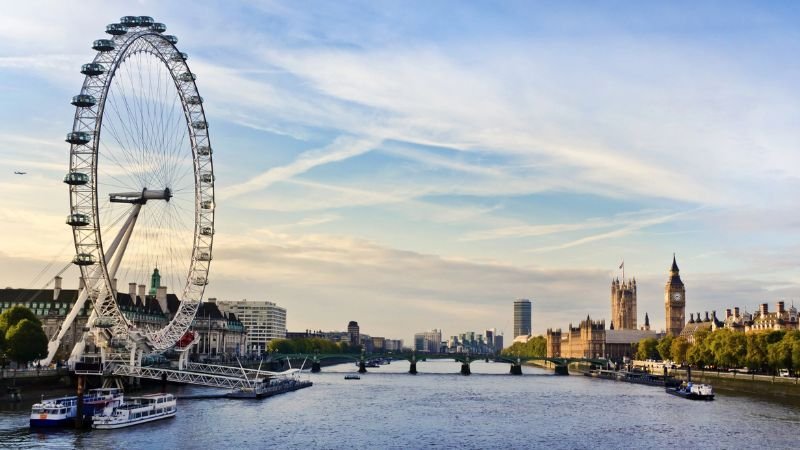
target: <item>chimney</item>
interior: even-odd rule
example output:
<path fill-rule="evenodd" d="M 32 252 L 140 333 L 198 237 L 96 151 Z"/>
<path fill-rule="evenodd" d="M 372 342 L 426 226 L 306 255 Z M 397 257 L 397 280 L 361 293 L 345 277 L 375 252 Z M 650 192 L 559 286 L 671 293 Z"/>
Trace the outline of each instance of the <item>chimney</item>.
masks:
<path fill-rule="evenodd" d="M 704 322 L 709 322 L 710 320 L 708 311 L 705 312 L 705 317 Z"/>
<path fill-rule="evenodd" d="M 118 282 L 117 278 L 113 278 L 111 282 L 112 293 L 113 292 L 117 293 L 117 286 Z"/>
<path fill-rule="evenodd" d="M 138 295 L 142 300 L 144 302 L 146 291 L 146 285 L 142 284 L 138 285 Z"/>
<path fill-rule="evenodd" d="M 168 314 L 167 299 L 167 286 L 158 286 L 156 293 L 156 297 L 158 302 L 161 309 L 164 314 Z"/>
<path fill-rule="evenodd" d="M 62 287 L 62 277 L 58 276 L 55 276 L 54 279 L 53 300 L 57 300 L 60 294 Z"/>
<path fill-rule="evenodd" d="M 739 307 L 734 307 L 734 316 L 738 318 L 740 314 L 740 312 Z"/>
<path fill-rule="evenodd" d="M 78 289 L 79 291 L 85 288 L 85 281 L 83 277 L 79 277 L 79 282 Z"/>
<path fill-rule="evenodd" d="M 215 298 L 209 298 L 205 300 L 207 301 L 205 302 L 210 303 L 216 303 L 217 299 Z"/>
<path fill-rule="evenodd" d="M 763 303 L 760 307 L 760 314 L 761 316 L 765 316 L 768 312 L 768 305 L 767 303 Z"/>
<path fill-rule="evenodd" d="M 779 314 L 781 314 L 785 312 L 785 310 L 784 305 L 785 307 L 784 301 L 781 301 L 777 302 L 777 309 Z"/>
<path fill-rule="evenodd" d="M 132 298 L 132 300 L 135 300 L 136 292 L 136 283 L 129 283 L 129 288 L 128 292 L 129 294 Z"/>
<path fill-rule="evenodd" d="M 690 318 L 689 323 L 694 323 L 694 314 L 692 313 L 690 313 Z"/>
<path fill-rule="evenodd" d="M 727 320 L 730 316 L 731 318 L 731 309 L 727 308 L 729 309 L 724 310 L 726 311 L 725 317 Z"/>

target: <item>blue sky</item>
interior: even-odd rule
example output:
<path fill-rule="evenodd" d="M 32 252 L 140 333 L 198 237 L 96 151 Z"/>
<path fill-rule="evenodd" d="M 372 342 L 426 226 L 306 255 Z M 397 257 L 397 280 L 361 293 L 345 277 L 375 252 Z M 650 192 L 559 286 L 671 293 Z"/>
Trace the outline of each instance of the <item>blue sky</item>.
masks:
<path fill-rule="evenodd" d="M 208 294 L 221 298 L 270 299 L 289 309 L 289 329 L 340 329 L 357 319 L 366 333 L 409 339 L 414 332 L 441 327 L 445 335 L 494 327 L 511 334 L 512 299 L 523 296 L 534 301 L 534 332 L 610 313 L 609 284 L 622 258 L 639 285 L 639 321 L 647 311 L 655 328 L 663 327 L 663 285 L 675 251 L 687 289 L 687 313 L 737 306 L 752 309 L 759 303 L 798 298 L 798 220 L 796 204 L 800 108 L 796 80 L 800 79 L 798 7 L 789 3 L 500 2 L 82 2 L 78 5 L 33 1 L 7 6 L 0 33 L 0 169 L 4 171 L 0 231 L 2 235 L 0 284 L 18 287 L 38 287 L 37 274 L 50 262 L 69 259 L 72 235 L 62 221 L 68 210 L 67 190 L 59 180 L 67 169 L 68 147 L 63 141 L 74 112 L 68 100 L 81 87 L 80 65 L 94 57 L 89 44 L 122 15 L 149 14 L 179 37 L 204 99 L 215 153 L 218 205 L 215 254 Z M 26 177 L 11 177 L 13 170 L 28 170 Z"/>

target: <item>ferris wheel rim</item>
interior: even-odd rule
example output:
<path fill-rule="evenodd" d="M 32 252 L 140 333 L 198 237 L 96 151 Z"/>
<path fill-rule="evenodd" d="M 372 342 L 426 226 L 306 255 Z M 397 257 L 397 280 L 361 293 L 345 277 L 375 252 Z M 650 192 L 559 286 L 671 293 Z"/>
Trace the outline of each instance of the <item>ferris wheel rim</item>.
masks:
<path fill-rule="evenodd" d="M 73 105 L 77 106 L 71 134 L 66 141 L 70 142 L 70 171 L 68 177 L 73 177 L 74 183 L 66 181 L 70 187 L 70 215 L 67 222 L 72 226 L 78 264 L 96 312 L 102 317 L 111 316 L 115 322 L 110 335 L 129 338 L 129 333 L 135 330 L 133 323 L 125 317 L 115 299 L 101 227 L 97 174 L 103 121 L 114 76 L 122 63 L 140 51 L 157 58 L 170 73 L 181 104 L 190 142 L 194 175 L 194 226 L 191 259 L 183 288 L 180 305 L 174 319 L 157 331 L 139 334 L 145 338 L 149 347 L 159 351 L 172 347 L 193 322 L 197 308 L 203 297 L 210 267 L 213 246 L 215 200 L 214 200 L 214 172 L 205 111 L 192 72 L 189 69 L 185 54 L 176 47 L 177 37 L 162 34 L 166 27 L 149 19 L 152 25 L 126 25 L 123 17 L 122 24 L 110 24 L 107 32 L 113 37 L 95 41 L 93 48 L 99 51 L 92 62 L 83 65 L 81 71 L 85 76 L 80 93 L 73 98 Z M 88 223 L 68 221 L 81 214 L 89 216 Z M 89 176 L 89 182 L 79 175 Z"/>

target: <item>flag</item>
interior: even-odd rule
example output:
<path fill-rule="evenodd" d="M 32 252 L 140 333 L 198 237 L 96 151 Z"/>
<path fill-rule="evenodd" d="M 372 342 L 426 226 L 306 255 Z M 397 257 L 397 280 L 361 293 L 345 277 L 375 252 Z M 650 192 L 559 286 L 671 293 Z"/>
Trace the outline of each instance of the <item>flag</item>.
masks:
<path fill-rule="evenodd" d="M 623 269 L 624 265 L 624 260 L 622 260 L 621 265 L 620 263 L 619 269 Z"/>

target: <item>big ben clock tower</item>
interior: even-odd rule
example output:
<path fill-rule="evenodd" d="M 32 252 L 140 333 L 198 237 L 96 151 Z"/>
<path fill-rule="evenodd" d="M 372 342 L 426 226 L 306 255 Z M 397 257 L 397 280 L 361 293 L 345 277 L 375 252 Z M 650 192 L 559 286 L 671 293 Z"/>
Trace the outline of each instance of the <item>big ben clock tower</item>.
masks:
<path fill-rule="evenodd" d="M 676 262 L 675 255 L 673 255 L 673 262 L 670 271 L 670 276 L 665 287 L 665 304 L 666 332 L 673 336 L 679 336 L 685 325 L 685 288 L 680 278 L 679 269 Z"/>

